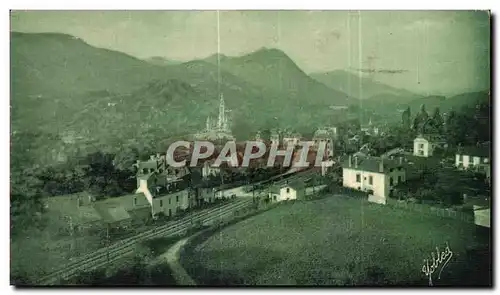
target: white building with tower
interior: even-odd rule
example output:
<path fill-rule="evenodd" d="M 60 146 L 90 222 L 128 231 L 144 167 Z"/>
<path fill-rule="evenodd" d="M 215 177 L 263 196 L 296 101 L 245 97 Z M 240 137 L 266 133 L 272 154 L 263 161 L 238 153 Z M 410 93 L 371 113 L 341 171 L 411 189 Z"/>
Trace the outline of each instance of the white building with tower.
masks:
<path fill-rule="evenodd" d="M 226 109 L 224 98 L 221 93 L 219 103 L 219 110 L 218 114 L 217 121 L 212 121 L 210 116 L 207 117 L 205 129 L 201 132 L 195 134 L 195 139 L 204 140 L 218 140 L 222 139 L 229 140 L 233 140 L 235 139 L 231 131 L 231 120 L 230 116 L 231 110 Z"/>

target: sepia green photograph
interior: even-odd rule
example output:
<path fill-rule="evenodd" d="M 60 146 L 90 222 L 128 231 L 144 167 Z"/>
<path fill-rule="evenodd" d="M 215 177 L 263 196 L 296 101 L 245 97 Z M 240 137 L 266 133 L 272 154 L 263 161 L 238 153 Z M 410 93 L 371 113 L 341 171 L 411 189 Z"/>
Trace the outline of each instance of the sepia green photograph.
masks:
<path fill-rule="evenodd" d="M 492 13 L 482 10 L 34 10 L 10 10 L 10 284 L 16 287 L 66 286 L 253 287 L 492 287 L 492 133 L 491 50 Z"/>

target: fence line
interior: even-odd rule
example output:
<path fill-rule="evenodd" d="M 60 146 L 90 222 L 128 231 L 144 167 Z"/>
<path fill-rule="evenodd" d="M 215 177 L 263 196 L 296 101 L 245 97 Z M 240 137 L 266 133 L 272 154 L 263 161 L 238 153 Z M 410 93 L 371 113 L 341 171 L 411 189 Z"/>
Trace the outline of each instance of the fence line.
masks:
<path fill-rule="evenodd" d="M 450 209 L 434 207 L 429 205 L 412 203 L 395 201 L 390 201 L 386 204 L 396 208 L 401 209 L 412 211 L 416 211 L 425 214 L 438 216 L 440 217 L 451 218 L 465 222 L 474 223 L 474 216 L 466 212 L 458 211 Z"/>

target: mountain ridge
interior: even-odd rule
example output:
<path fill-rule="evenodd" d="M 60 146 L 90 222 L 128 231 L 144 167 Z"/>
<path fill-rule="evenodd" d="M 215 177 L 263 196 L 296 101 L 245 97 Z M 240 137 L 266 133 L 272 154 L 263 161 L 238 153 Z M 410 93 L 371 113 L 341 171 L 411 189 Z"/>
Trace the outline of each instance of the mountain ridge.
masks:
<path fill-rule="evenodd" d="M 404 100 L 409 100 L 422 96 L 407 90 L 394 87 L 363 76 L 357 75 L 348 71 L 339 69 L 325 72 L 316 72 L 309 74 L 312 78 L 320 82 L 333 89 L 345 92 L 350 96 L 365 100 L 386 94 L 392 96 L 400 96 Z"/>

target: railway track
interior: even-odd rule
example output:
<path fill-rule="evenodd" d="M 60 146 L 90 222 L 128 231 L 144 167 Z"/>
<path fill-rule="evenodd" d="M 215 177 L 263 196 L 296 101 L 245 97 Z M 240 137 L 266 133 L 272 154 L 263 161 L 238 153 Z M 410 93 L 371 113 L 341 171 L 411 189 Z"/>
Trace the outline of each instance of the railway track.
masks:
<path fill-rule="evenodd" d="M 168 223 L 135 236 L 117 242 L 109 246 L 88 254 L 76 260 L 71 262 L 60 269 L 44 277 L 38 281 L 38 285 L 53 285 L 64 279 L 68 279 L 83 271 L 90 271 L 106 265 L 117 260 L 126 255 L 133 253 L 136 245 L 140 242 L 156 237 L 172 236 L 176 235 L 183 234 L 196 222 L 200 222 L 204 224 L 219 220 L 232 214 L 237 210 L 247 207 L 252 203 L 252 199 L 237 199 L 237 200 L 215 208 L 206 209 L 200 212 L 185 217 L 177 221 Z"/>

